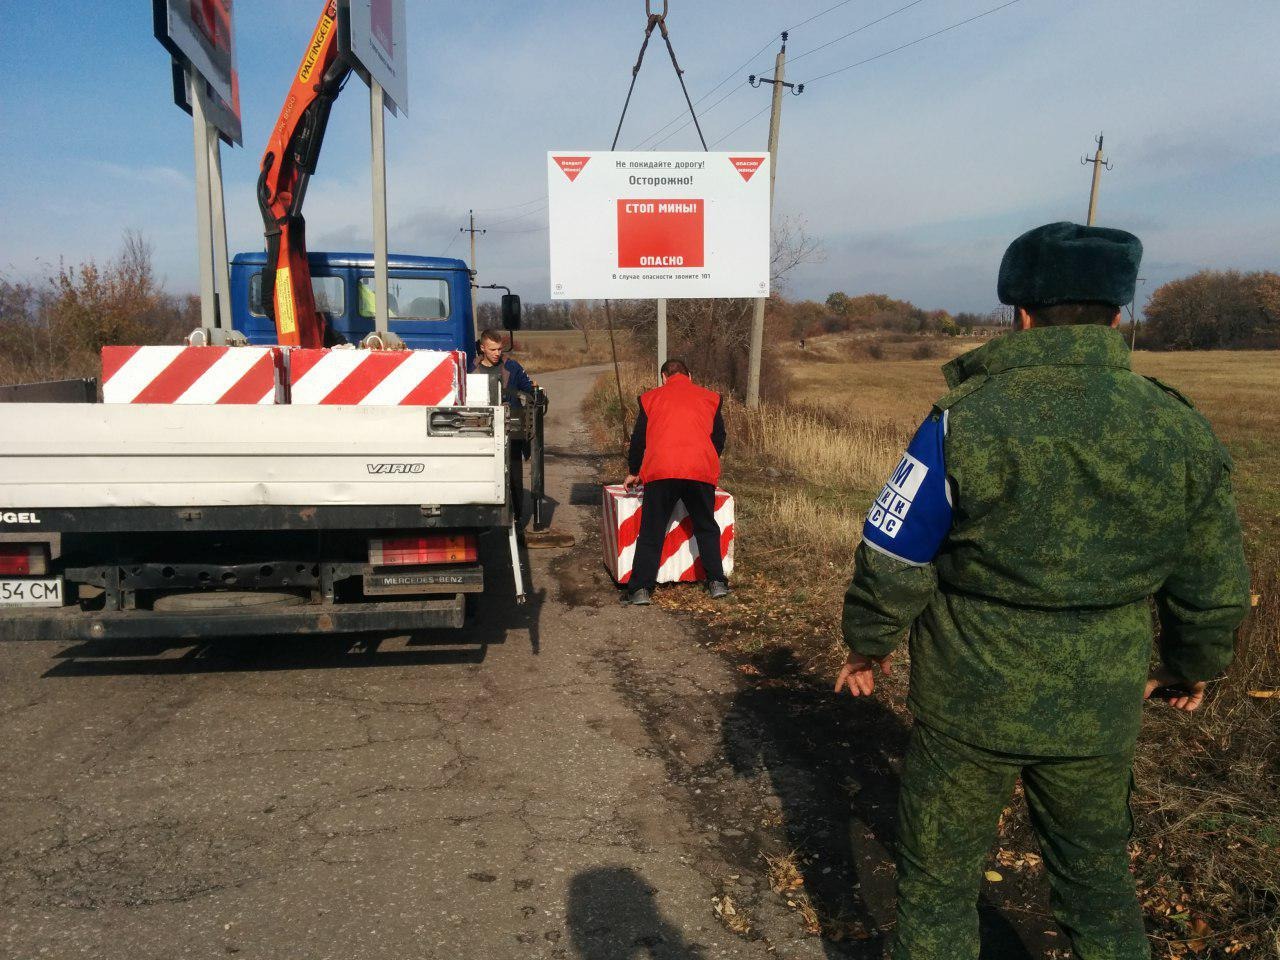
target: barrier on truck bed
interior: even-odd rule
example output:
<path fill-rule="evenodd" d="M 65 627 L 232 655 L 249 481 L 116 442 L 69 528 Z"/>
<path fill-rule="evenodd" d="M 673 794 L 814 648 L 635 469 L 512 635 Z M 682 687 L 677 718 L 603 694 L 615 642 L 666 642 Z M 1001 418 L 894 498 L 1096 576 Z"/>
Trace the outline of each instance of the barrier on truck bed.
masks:
<path fill-rule="evenodd" d="M 103 402 L 129 404 L 267 404 L 397 406 L 448 406 L 466 403 L 467 356 L 463 351 L 409 350 L 319 349 L 237 346 L 107 346 L 102 349 Z M 488 403 L 487 395 L 476 402 Z"/>
<path fill-rule="evenodd" d="M 466 354 L 460 351 L 404 350 L 377 351 L 344 349 L 329 350 L 294 348 L 287 352 L 286 359 L 291 403 L 313 405 L 410 406 L 442 406 L 466 403 Z"/>
<path fill-rule="evenodd" d="M 140 404 L 275 404 L 284 402 L 281 349 L 272 347 L 224 346 L 104 346 L 102 350 L 103 398 L 105 403 Z"/>

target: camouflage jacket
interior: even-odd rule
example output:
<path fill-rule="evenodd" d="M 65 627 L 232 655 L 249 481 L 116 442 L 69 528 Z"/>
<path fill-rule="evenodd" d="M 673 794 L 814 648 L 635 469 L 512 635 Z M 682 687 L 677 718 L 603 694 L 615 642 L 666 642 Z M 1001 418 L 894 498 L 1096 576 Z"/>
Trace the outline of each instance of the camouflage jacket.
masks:
<path fill-rule="evenodd" d="M 891 651 L 910 626 L 911 674 L 909 704 L 916 717 L 959 739 L 990 749 L 1040 755 L 1086 756 L 1122 750 L 1136 739 L 1153 640 L 1152 596 L 1161 625 L 1159 654 L 1167 667 L 1186 680 L 1210 679 L 1232 660 L 1235 630 L 1248 610 L 1248 577 L 1230 479 L 1231 461 L 1206 421 L 1176 391 L 1129 371 L 1129 351 L 1120 333 L 1097 325 L 1034 328 L 1000 338 L 953 360 L 943 369 L 952 391 L 937 403 L 869 515 L 843 611 L 843 635 L 851 650 L 876 657 Z"/>

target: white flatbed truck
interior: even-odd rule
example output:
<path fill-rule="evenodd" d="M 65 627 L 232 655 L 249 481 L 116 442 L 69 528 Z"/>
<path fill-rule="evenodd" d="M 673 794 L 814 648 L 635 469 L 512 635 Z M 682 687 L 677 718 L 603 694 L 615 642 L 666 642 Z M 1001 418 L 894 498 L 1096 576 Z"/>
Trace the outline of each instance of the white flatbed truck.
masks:
<path fill-rule="evenodd" d="M 518 598 L 524 594 L 508 480 L 513 435 L 528 435 L 532 447 L 535 507 L 541 494 L 541 402 L 529 403 L 518 417 L 493 394 L 486 402 L 454 407 L 120 405 L 82 402 L 0 403 L 0 639 L 194 638 L 412 630 L 464 626 L 467 594 L 485 589 L 477 537 L 488 530 L 505 535 Z"/>

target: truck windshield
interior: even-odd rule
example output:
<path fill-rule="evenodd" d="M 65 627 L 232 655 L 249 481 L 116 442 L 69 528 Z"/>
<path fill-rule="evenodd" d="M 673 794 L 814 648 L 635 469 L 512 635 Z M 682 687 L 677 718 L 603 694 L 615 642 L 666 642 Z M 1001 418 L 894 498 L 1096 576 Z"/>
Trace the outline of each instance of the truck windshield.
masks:
<path fill-rule="evenodd" d="M 312 288 L 317 310 L 333 317 L 345 315 L 345 283 L 341 277 L 320 277 L 312 276 Z M 262 293 L 263 273 L 259 271 L 250 276 L 249 289 L 249 309 L 252 316 L 262 317 L 267 315 L 264 306 Z"/>
<path fill-rule="evenodd" d="M 390 277 L 388 284 L 388 313 L 391 318 L 408 320 L 439 321 L 447 319 L 449 315 L 449 289 L 446 280 L 431 278 L 406 278 Z M 361 317 L 372 318 L 375 312 L 374 278 L 360 278 L 359 306 Z"/>

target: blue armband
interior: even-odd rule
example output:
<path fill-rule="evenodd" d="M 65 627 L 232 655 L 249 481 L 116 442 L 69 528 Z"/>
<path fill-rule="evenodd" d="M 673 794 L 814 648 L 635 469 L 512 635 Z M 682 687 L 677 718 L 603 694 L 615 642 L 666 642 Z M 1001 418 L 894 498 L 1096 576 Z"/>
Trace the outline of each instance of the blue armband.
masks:
<path fill-rule="evenodd" d="M 914 565 L 924 565 L 933 561 L 951 527 L 952 507 L 944 460 L 944 442 L 947 426 L 946 412 L 941 416 L 930 416 L 918 429 L 903 457 L 869 511 L 864 525 L 863 538 L 870 546 L 892 557 Z"/>

